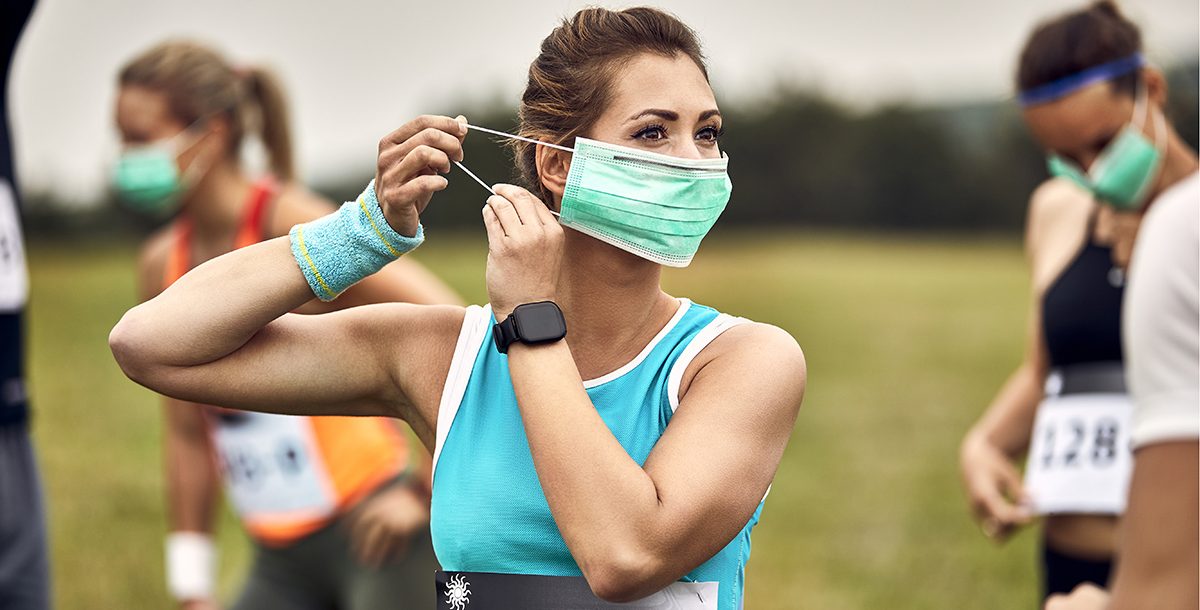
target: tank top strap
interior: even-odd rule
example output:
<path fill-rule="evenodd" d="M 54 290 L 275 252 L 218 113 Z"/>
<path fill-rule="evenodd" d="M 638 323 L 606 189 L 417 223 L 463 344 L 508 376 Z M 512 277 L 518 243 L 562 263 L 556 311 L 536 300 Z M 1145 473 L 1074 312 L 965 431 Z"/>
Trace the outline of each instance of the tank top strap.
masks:
<path fill-rule="evenodd" d="M 1100 245 L 1096 240 L 1095 234 L 1101 206 L 1098 200 L 1093 199 L 1091 207 L 1089 211 L 1086 227 L 1086 234 L 1085 245 Z"/>
<path fill-rule="evenodd" d="M 242 218 L 235 242 L 235 248 L 240 248 L 260 242 L 266 237 L 264 223 L 269 207 L 276 198 L 280 187 L 273 176 L 266 176 L 253 183 L 247 202 L 243 210 Z"/>
<path fill-rule="evenodd" d="M 172 230 L 172 239 L 164 267 L 162 288 L 164 289 L 172 284 L 185 274 L 191 267 L 191 222 L 187 217 L 178 219 Z"/>

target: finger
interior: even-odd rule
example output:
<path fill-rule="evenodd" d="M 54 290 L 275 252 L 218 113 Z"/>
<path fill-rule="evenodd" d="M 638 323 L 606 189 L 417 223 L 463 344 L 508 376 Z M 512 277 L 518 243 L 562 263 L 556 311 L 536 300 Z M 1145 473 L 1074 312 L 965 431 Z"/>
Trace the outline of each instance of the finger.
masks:
<path fill-rule="evenodd" d="M 406 123 L 386 136 L 381 141 L 381 149 L 385 143 L 393 145 L 400 145 L 425 129 L 433 129 L 441 131 L 456 137 L 465 137 L 467 130 L 465 124 L 455 119 L 449 117 L 436 115 L 422 115 Z"/>
<path fill-rule="evenodd" d="M 1000 473 L 1000 482 L 1005 495 L 1015 504 L 1015 508 L 1022 523 L 1028 521 L 1033 518 L 1032 499 L 1025 490 L 1021 475 L 1011 465 L 1005 464 Z"/>
<path fill-rule="evenodd" d="M 428 173 L 448 173 L 451 165 L 449 157 L 444 151 L 425 145 L 418 145 L 396 165 L 387 172 L 389 179 L 398 182 L 406 182 L 414 177 Z"/>
<path fill-rule="evenodd" d="M 428 174 L 415 177 L 397 187 L 395 191 L 395 200 L 402 201 L 418 199 L 422 197 L 429 197 L 434 193 L 445 189 L 448 185 L 448 181 L 444 176 L 433 174 Z"/>
<path fill-rule="evenodd" d="M 386 557 L 388 544 L 388 529 L 384 523 L 379 522 L 372 530 L 367 540 L 367 546 L 364 550 L 364 563 L 368 566 L 374 568 L 378 568 Z"/>
<path fill-rule="evenodd" d="M 482 209 L 483 218 L 488 237 L 489 243 L 498 245 L 505 236 L 503 229 L 494 211 L 490 205 L 485 205 Z"/>
<path fill-rule="evenodd" d="M 502 196 L 494 195 L 487 199 L 488 204 L 496 215 L 503 229 L 506 236 L 512 237 L 522 228 L 522 221 L 512 202 Z"/>
<path fill-rule="evenodd" d="M 545 224 L 537 208 L 545 208 L 544 204 L 525 189 L 514 185 L 500 183 L 493 186 L 493 190 L 498 194 L 512 202 L 517 212 L 524 224 L 536 226 Z"/>

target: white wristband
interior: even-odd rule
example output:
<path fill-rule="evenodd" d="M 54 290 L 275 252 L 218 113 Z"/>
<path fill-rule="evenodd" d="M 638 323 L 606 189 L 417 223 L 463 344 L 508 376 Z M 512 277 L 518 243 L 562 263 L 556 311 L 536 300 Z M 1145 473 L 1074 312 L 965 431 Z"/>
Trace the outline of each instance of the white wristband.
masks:
<path fill-rule="evenodd" d="M 216 549 L 212 539 L 208 534 L 181 531 L 168 534 L 166 541 L 166 567 L 168 591 L 175 600 L 179 601 L 211 598 L 215 585 Z"/>

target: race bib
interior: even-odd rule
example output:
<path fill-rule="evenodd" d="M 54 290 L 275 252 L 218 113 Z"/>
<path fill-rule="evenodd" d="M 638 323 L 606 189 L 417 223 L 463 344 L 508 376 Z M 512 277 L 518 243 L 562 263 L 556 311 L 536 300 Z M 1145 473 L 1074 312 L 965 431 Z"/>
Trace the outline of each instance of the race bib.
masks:
<path fill-rule="evenodd" d="M 1129 396 L 1125 394 L 1080 393 L 1046 398 L 1038 408 L 1033 431 L 1032 441 L 1026 464 L 1025 485 L 1038 514 L 1065 513 L 1121 514 L 1125 508 L 1132 467 L 1132 457 L 1129 434 L 1132 406 Z"/>
<path fill-rule="evenodd" d="M 0 178 L 0 314 L 18 311 L 25 305 L 28 294 L 28 278 L 19 215 L 14 192 L 10 183 L 5 179 Z"/>
<path fill-rule="evenodd" d="M 308 419 L 304 417 L 220 410 L 215 417 L 214 439 L 228 496 L 242 518 L 248 520 L 263 520 L 272 517 L 314 517 L 329 514 L 336 508 L 335 494 L 323 466 Z"/>

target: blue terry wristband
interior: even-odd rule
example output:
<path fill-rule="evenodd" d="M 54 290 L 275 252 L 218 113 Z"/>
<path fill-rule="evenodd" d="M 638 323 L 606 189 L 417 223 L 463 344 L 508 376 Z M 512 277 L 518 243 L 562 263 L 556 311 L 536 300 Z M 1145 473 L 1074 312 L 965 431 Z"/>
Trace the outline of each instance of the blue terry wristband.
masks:
<path fill-rule="evenodd" d="M 312 291 L 321 301 L 331 301 L 349 287 L 420 245 L 424 241 L 423 227 L 419 225 L 415 237 L 406 237 L 396 232 L 387 222 L 377 201 L 373 179 L 356 201 L 344 203 L 337 212 L 311 222 L 294 226 L 289 233 L 291 250 Z"/>

